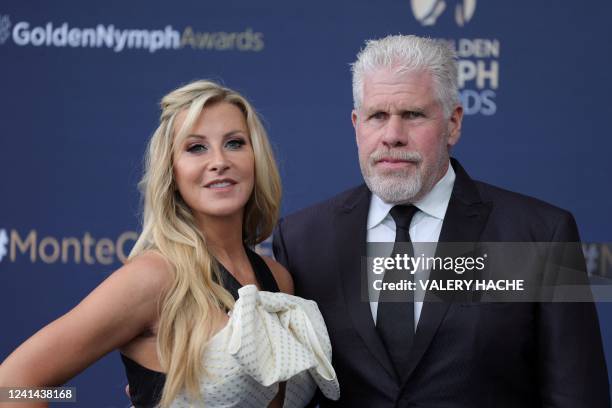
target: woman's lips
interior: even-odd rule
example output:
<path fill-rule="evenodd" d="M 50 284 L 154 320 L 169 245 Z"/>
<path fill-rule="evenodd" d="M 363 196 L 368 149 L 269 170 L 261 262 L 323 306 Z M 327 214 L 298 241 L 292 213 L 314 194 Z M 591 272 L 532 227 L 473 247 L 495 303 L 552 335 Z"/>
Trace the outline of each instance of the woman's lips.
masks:
<path fill-rule="evenodd" d="M 223 179 L 219 179 L 213 180 L 204 185 L 205 188 L 215 191 L 220 192 L 229 191 L 238 183 L 232 179 L 225 178 Z"/>

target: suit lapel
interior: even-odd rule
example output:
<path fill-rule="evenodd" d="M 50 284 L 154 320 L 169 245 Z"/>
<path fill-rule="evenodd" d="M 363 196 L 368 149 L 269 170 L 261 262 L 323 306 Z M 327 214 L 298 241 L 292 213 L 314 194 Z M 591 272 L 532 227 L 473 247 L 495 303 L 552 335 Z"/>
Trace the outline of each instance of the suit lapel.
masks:
<path fill-rule="evenodd" d="M 474 183 L 457 161 L 451 158 L 451 160 L 456 176 L 452 194 L 447 208 L 438 242 L 462 242 L 469 243 L 478 242 L 488 219 L 491 209 L 491 203 L 483 203 Z M 402 375 L 405 384 L 425 353 L 449 308 L 454 292 L 433 293 L 428 291 L 425 300 L 419 321 L 411 354 L 408 371 Z M 436 279 L 440 280 L 449 278 L 448 272 L 433 270 L 430 274 L 430 279 Z M 438 248 L 435 256 L 445 256 L 449 254 L 441 254 Z"/>
<path fill-rule="evenodd" d="M 369 350 L 389 374 L 392 378 L 396 378 L 393 366 L 385 348 L 375 328 L 368 299 L 367 288 L 367 276 L 362 270 L 362 260 L 366 255 L 367 221 L 370 199 L 370 192 L 364 184 L 359 188 L 344 202 L 339 205 L 333 230 L 336 235 L 335 239 L 338 267 L 341 272 L 344 298 L 349 315 L 354 326 Z"/>

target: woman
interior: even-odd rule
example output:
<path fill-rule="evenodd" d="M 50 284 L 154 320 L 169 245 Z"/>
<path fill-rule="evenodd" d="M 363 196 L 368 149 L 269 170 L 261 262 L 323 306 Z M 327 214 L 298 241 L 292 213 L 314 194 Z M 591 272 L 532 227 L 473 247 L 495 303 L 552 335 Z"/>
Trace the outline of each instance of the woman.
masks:
<path fill-rule="evenodd" d="M 142 185 L 144 196 L 144 226 L 127 263 L 116 271 L 74 309 L 40 331 L 11 354 L 0 367 L 0 386 L 37 386 L 62 384 L 110 351 L 120 349 L 126 369 L 132 400 L 136 406 L 267 406 L 300 406 L 306 404 L 314 391 L 314 379 L 329 398 L 338 398 L 339 392 L 335 374 L 329 363 L 331 350 L 325 326 L 315 304 L 294 296 L 291 276 L 282 266 L 269 258 L 261 258 L 248 248 L 269 236 L 277 219 L 280 199 L 280 181 L 265 131 L 251 105 L 240 94 L 209 81 L 197 81 L 171 92 L 163 98 L 160 125 L 150 140 Z M 277 385 L 286 380 L 286 388 Z"/>

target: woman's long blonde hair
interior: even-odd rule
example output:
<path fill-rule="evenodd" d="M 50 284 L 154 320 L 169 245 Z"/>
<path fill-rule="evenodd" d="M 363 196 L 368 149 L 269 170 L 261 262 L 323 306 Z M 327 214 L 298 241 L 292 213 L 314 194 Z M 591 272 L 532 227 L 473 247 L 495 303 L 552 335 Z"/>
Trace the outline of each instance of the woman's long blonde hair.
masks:
<path fill-rule="evenodd" d="M 278 219 L 281 191 L 280 178 L 266 133 L 255 111 L 246 99 L 236 92 L 211 81 L 199 80 L 172 91 L 162 99 L 160 124 L 150 140 L 145 161 L 145 172 L 140 184 L 144 199 L 143 229 L 130 254 L 129 260 L 150 249 L 160 253 L 171 266 L 173 277 L 169 290 L 162 297 L 157 342 L 160 362 L 167 375 L 160 406 L 165 407 L 184 389 L 193 399 L 200 397 L 199 382 L 204 373 L 202 362 L 203 351 L 215 327 L 217 311 L 232 308 L 234 298 L 219 284 L 220 280 L 202 232 L 198 229 L 192 212 L 180 195 L 173 176 L 173 157 L 181 141 L 190 131 L 202 110 L 215 103 L 226 102 L 234 104 L 244 113 L 255 158 L 255 183 L 253 191 L 245 207 L 243 222 L 243 239 L 247 245 L 255 245 L 270 235 Z M 180 129 L 174 129 L 177 113 L 187 110 L 185 121 Z"/>

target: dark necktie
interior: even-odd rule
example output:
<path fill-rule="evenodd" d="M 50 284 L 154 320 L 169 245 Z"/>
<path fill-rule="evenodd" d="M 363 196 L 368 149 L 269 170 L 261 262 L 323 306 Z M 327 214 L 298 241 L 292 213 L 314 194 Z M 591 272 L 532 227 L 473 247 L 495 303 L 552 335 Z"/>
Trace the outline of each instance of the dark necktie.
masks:
<path fill-rule="evenodd" d="M 407 366 L 409 354 L 413 342 L 415 329 L 414 322 L 414 312 L 413 293 L 409 291 L 397 291 L 393 293 L 381 291 L 379 298 L 376 327 L 392 360 L 399 378 L 402 378 Z M 396 223 L 396 235 L 394 247 L 391 257 L 395 258 L 397 254 L 413 256 L 413 251 L 409 231 L 410 224 L 413 216 L 419 210 L 414 206 L 396 206 L 391 209 L 390 213 Z M 404 279 L 414 281 L 414 276 L 405 270 L 390 269 L 385 272 L 383 282 L 397 283 Z M 400 249 L 400 243 L 405 243 L 405 251 Z"/>

